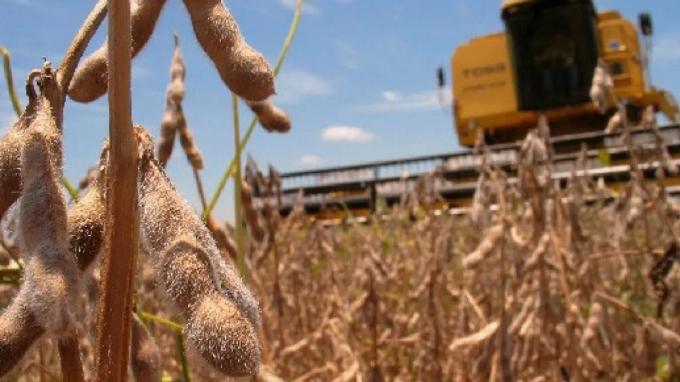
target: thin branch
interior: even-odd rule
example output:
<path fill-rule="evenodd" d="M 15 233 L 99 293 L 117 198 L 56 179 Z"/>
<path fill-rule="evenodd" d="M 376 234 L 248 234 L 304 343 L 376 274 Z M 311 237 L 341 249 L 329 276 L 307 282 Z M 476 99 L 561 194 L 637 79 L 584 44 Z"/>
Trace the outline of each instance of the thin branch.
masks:
<path fill-rule="evenodd" d="M 101 293 L 98 305 L 97 320 L 96 381 L 124 382 L 127 376 L 130 336 L 130 322 L 132 311 L 132 286 L 138 246 L 138 228 L 139 220 L 136 208 L 137 151 L 131 117 L 131 63 L 130 48 L 131 44 L 130 5 L 129 0 L 108 0 L 109 19 L 108 28 L 108 64 L 110 158 L 107 173 L 108 198 L 107 221 L 107 250 L 102 260 L 100 289 Z"/>
<path fill-rule="evenodd" d="M 176 322 L 163 317 L 161 317 L 151 313 L 143 311 L 137 311 L 137 315 L 144 320 L 153 321 L 161 324 L 173 330 L 182 332 L 180 331 L 184 330 L 182 325 Z"/>
<path fill-rule="evenodd" d="M 63 176 L 62 179 L 62 183 L 64 187 L 67 191 L 69 195 L 72 199 L 74 201 L 78 201 L 79 199 L 79 195 L 77 190 L 67 177 Z"/>
<path fill-rule="evenodd" d="M 301 17 L 304 0 L 297 0 L 295 12 L 288 33 L 278 57 L 274 70 L 274 75 L 277 76 L 284 62 L 297 31 Z M 223 174 L 218 186 L 211 199 L 207 209 L 204 209 L 203 215 L 203 219 L 206 220 L 214 209 L 219 200 L 229 178 L 234 173 L 236 165 L 236 156 L 233 157 L 229 165 Z M 246 147 L 257 124 L 257 118 L 253 117 L 243 138 L 240 142 L 239 149 L 241 152 Z"/>
<path fill-rule="evenodd" d="M 15 112 L 17 116 L 21 115 L 23 109 L 18 98 L 14 84 L 12 71 L 11 64 L 11 58 L 10 54 L 4 46 L 0 46 L 0 53 L 3 57 L 3 64 L 8 93 L 12 103 Z"/>
<path fill-rule="evenodd" d="M 202 208 L 205 211 L 207 208 L 207 203 L 205 194 L 202 180 L 200 176 L 199 170 L 193 166 L 192 166 L 194 177 L 196 184 Z"/>
<path fill-rule="evenodd" d="M 246 248 L 244 226 L 241 189 L 242 187 L 241 181 L 242 177 L 241 172 L 241 161 L 240 132 L 239 112 L 238 103 L 238 96 L 232 92 L 232 105 L 233 125 L 235 152 L 235 170 L 233 175 L 235 180 L 234 193 L 235 217 L 236 242 L 237 246 L 237 266 L 242 277 L 246 277 L 245 254 L 245 246 Z"/>
<path fill-rule="evenodd" d="M 66 94 L 76 68 L 87 46 L 99 27 L 107 13 L 107 0 L 99 0 L 90 12 L 77 33 L 69 47 L 61 63 L 58 73 L 58 80 L 59 86 L 64 94 Z"/>

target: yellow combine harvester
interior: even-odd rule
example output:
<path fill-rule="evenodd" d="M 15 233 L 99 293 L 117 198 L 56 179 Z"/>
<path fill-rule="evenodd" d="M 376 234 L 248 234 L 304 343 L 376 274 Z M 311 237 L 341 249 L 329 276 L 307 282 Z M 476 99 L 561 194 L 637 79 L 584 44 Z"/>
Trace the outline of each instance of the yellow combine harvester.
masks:
<path fill-rule="evenodd" d="M 671 123 L 658 129 L 675 166 L 680 167 L 680 122 L 678 106 L 670 94 L 651 86 L 648 57 L 651 47 L 652 23 L 649 14 L 640 15 L 640 33 L 634 24 L 615 11 L 596 13 L 592 0 L 505 0 L 502 4 L 502 15 L 506 28 L 505 32 L 476 38 L 457 48 L 452 58 L 453 95 L 456 130 L 460 144 L 467 147 L 474 146 L 479 131 L 483 132 L 493 161 L 512 178 L 516 177 L 519 143 L 542 116 L 546 116 L 550 125 L 554 181 L 566 186 L 581 158 L 581 149 L 585 147 L 585 176 L 604 181 L 608 187 L 616 189 L 630 181 L 630 154 L 619 132 L 603 130 L 622 102 L 626 109 L 625 115 L 632 124 L 637 124 L 647 109 L 663 113 Z M 369 215 L 380 204 L 393 205 L 425 184 L 422 179 L 432 179 L 430 186 L 441 198 L 442 209 L 468 206 L 476 190 L 481 157 L 467 148 L 463 151 L 282 174 L 283 194 L 280 211 L 287 215 L 298 201 L 307 213 L 321 219 L 341 219 L 349 209 L 354 216 Z M 646 129 L 631 129 L 631 137 L 642 148 L 654 150 L 658 142 L 657 132 Z M 653 161 L 639 165 L 646 179 L 654 179 L 661 164 Z M 680 195 L 680 176 L 670 176 L 666 180 L 668 194 Z M 596 72 L 599 78 L 609 79 L 604 87 L 591 87 Z M 601 107 L 596 108 L 591 99 L 591 88 Z M 439 71 L 439 82 L 443 86 L 443 70 Z M 422 177 L 436 172 L 436 177 Z"/>
<path fill-rule="evenodd" d="M 501 5 L 506 31 L 476 38 L 457 48 L 451 60 L 455 122 L 455 126 L 460 144 L 469 147 L 474 145 L 478 129 L 483 129 L 487 143 L 513 142 L 524 137 L 528 128 L 536 125 L 539 115 L 546 115 L 550 123 L 552 136 L 602 130 L 611 112 L 602 114 L 591 103 L 589 93 L 594 71 L 600 57 L 606 62 L 613 81 L 613 92 L 616 98 L 626 100 L 630 118 L 635 119 L 646 106 L 653 105 L 671 121 L 677 123 L 680 118 L 677 104 L 669 93 L 651 86 L 648 74 L 648 44 L 642 43 L 634 24 L 615 11 L 596 12 L 592 0 L 505 0 Z M 642 13 L 640 23 L 643 38 L 649 38 L 652 33 L 651 17 Z"/>

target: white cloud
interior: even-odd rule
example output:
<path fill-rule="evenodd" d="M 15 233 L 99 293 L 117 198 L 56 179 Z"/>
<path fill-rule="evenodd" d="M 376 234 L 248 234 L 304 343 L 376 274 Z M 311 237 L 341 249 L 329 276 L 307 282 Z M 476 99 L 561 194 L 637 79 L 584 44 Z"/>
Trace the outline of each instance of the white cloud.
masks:
<path fill-rule="evenodd" d="M 375 135 L 358 127 L 345 125 L 333 125 L 323 129 L 321 136 L 323 140 L 331 142 L 348 142 L 365 143 L 375 139 Z"/>
<path fill-rule="evenodd" d="M 653 59 L 652 66 L 654 62 L 665 63 L 675 63 L 680 61 L 680 32 L 675 32 L 660 36 L 654 44 L 652 53 Z"/>
<path fill-rule="evenodd" d="M 320 13 L 320 9 L 316 5 L 312 4 L 311 5 L 308 1 L 304 3 L 302 10 L 304 14 L 314 15 L 318 15 Z M 297 0 L 277 0 L 280 4 L 289 9 L 294 10 L 296 7 Z"/>
<path fill-rule="evenodd" d="M 384 101 L 394 103 L 394 102 L 398 102 L 402 99 L 402 95 L 399 92 L 390 90 L 387 90 L 382 92 L 382 96 Z"/>
<path fill-rule="evenodd" d="M 441 90 L 420 91 L 412 93 L 403 93 L 393 90 L 386 90 L 382 92 L 380 101 L 357 107 L 361 111 L 375 113 L 396 112 L 398 111 L 409 112 L 430 111 L 444 108 L 449 109 L 451 102 L 451 93 L 450 88 L 445 88 Z"/>
<path fill-rule="evenodd" d="M 337 42 L 336 47 L 338 61 L 342 67 L 346 68 L 344 69 L 354 70 L 358 69 L 361 56 L 359 52 L 355 47 L 350 44 L 346 42 Z"/>
<path fill-rule="evenodd" d="M 318 165 L 318 164 L 322 163 L 322 158 L 318 157 L 320 156 L 313 155 L 307 154 L 309 155 L 304 155 L 300 158 L 298 162 L 303 165 L 308 166 Z"/>
<path fill-rule="evenodd" d="M 304 99 L 308 97 L 319 96 L 325 96 L 331 94 L 331 86 L 322 78 L 308 71 L 296 69 L 292 69 L 282 72 L 277 84 L 277 100 L 283 104 L 294 104 L 299 103 Z"/>

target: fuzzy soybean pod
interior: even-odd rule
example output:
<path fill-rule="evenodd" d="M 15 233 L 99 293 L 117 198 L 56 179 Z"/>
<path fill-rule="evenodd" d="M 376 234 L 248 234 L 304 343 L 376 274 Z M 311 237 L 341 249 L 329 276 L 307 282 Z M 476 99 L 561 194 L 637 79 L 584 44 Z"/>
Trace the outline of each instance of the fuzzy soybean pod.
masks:
<path fill-rule="evenodd" d="M 61 191 L 60 174 L 60 136 L 49 110 L 45 108 L 39 111 L 35 119 L 24 133 L 22 156 L 23 193 L 21 198 L 19 231 L 22 239 L 21 248 L 25 258 L 24 281 L 18 294 L 7 309 L 0 316 L 0 376 L 11 370 L 35 341 L 45 332 L 58 336 L 69 333 L 73 326 L 73 316 L 71 310 L 75 305 L 79 277 L 75 260 L 68 250 L 67 237 L 67 221 L 66 202 Z"/>
<path fill-rule="evenodd" d="M 260 314 L 257 302 L 235 271 L 221 256 L 210 232 L 187 202 L 180 197 L 153 156 L 153 145 L 147 131 L 137 128 L 141 156 L 138 189 L 142 246 L 151 256 L 154 265 L 157 282 L 167 296 L 180 310 L 186 318 L 184 334 L 189 347 L 194 350 L 209 364 L 226 375 L 233 376 L 253 375 L 258 371 L 260 360 L 260 348 L 257 334 L 260 323 Z"/>
<path fill-rule="evenodd" d="M 266 100 L 267 101 L 247 102 L 247 103 L 251 110 L 256 116 L 261 126 L 269 132 L 287 133 L 291 128 L 291 121 L 288 115 L 281 109 L 276 106 L 270 101 Z"/>
<path fill-rule="evenodd" d="M 68 214 L 69 244 L 72 253 L 75 257 L 79 270 L 84 271 L 91 265 L 100 251 L 104 240 L 104 232 L 106 213 L 105 191 L 106 185 L 105 170 L 109 151 L 108 144 L 105 144 L 100 157 L 99 165 L 91 185 L 86 194 L 71 207 Z"/>
<path fill-rule="evenodd" d="M 184 115 L 179 115 L 181 111 L 178 106 L 183 100 L 185 93 L 184 81 L 186 70 L 184 62 L 179 45 L 178 35 L 174 35 L 174 41 L 175 45 L 170 70 L 170 83 L 167 88 L 166 93 L 166 108 L 161 123 L 161 133 L 158 148 L 158 159 L 161 165 L 165 166 L 171 155 L 173 150 L 178 127 Z"/>
<path fill-rule="evenodd" d="M 181 105 L 177 105 L 180 117 L 180 122 L 178 126 L 180 141 L 180 143 L 185 153 L 188 160 L 193 168 L 197 170 L 203 169 L 203 159 L 202 154 L 197 144 L 193 134 L 187 124 L 182 110 Z"/>
<path fill-rule="evenodd" d="M 108 86 L 108 65 L 107 61 L 108 47 L 106 43 L 85 59 L 75 73 L 68 90 L 68 94 L 71 99 L 78 102 L 90 102 L 99 98 L 107 92 Z M 133 58 L 142 50 L 150 38 L 166 0 L 136 0 L 131 3 L 131 37 L 132 41 L 131 52 Z"/>
<path fill-rule="evenodd" d="M 22 239 L 21 248 L 26 260 L 26 264 L 23 288 L 32 292 L 29 307 L 44 329 L 57 333 L 64 333 L 73 324 L 70 309 L 74 306 L 79 278 L 76 263 L 68 248 L 67 217 L 66 203 L 61 186 L 61 137 L 47 109 L 41 109 L 26 133 L 22 158 L 23 191 L 20 203 L 20 220 L 19 231 Z"/>
<path fill-rule="evenodd" d="M 21 187 L 20 158 L 20 153 L 22 144 L 20 135 L 16 127 L 12 127 L 8 133 L 0 139 L 0 219 L 18 197 Z"/>
<path fill-rule="evenodd" d="M 29 102 L 26 108 L 17 121 L 0 140 L 0 218 L 2 218 L 11 205 L 17 200 L 21 192 L 21 170 L 20 166 L 21 154 L 21 149 L 23 145 L 23 138 L 22 133 L 32 122 L 35 118 L 38 110 L 38 98 L 29 80 L 26 87 Z"/>
<path fill-rule="evenodd" d="M 271 67 L 261 54 L 251 47 L 241 35 L 236 21 L 229 11 L 220 0 L 183 0 L 190 16 L 196 37 L 203 49 L 215 65 L 224 83 L 236 94 L 248 101 L 261 101 L 274 94 L 274 77 Z"/>

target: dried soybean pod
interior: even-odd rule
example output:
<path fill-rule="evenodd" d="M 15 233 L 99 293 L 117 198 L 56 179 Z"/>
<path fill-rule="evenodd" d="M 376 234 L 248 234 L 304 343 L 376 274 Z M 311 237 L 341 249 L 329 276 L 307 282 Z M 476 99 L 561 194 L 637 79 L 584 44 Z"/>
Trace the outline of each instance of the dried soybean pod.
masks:
<path fill-rule="evenodd" d="M 10 305 L 0 316 L 0 376 L 11 370 L 35 341 L 46 331 L 59 335 L 67 332 L 73 323 L 71 309 L 75 304 L 78 273 L 74 259 L 67 249 L 66 212 L 66 203 L 60 187 L 60 135 L 49 109 L 42 108 L 23 134 L 22 165 L 23 192 L 20 208 L 20 233 L 22 240 L 21 246 L 25 257 L 24 281 L 17 295 Z"/>
<path fill-rule="evenodd" d="M 7 210 L 17 199 L 20 193 L 21 185 L 20 162 L 21 138 L 16 127 L 12 127 L 8 133 L 0 139 L 0 217 L 2 217 Z"/>
<path fill-rule="evenodd" d="M 202 155 L 197 145 L 194 137 L 186 122 L 181 106 L 182 105 L 177 105 L 180 117 L 178 127 L 181 144 L 189 162 L 194 169 L 199 170 L 203 168 L 203 160 Z"/>
<path fill-rule="evenodd" d="M 80 271 L 85 271 L 94 260 L 99 253 L 104 239 L 104 233 L 106 208 L 105 197 L 106 177 L 105 172 L 109 149 L 108 144 L 105 144 L 102 150 L 99 164 L 96 175 L 88 191 L 69 211 L 68 220 L 70 249 L 76 260 Z"/>
<path fill-rule="evenodd" d="M 185 337 L 192 347 L 211 365 L 225 374 L 232 376 L 254 375 L 258 371 L 260 360 L 260 351 L 256 328 L 244 313 L 238 309 L 236 304 L 217 289 L 211 279 L 210 264 L 207 254 L 191 236 L 181 236 L 163 255 L 162 264 L 159 270 L 163 275 L 163 283 L 167 291 L 176 298 L 175 302 L 180 306 L 186 306 L 188 317 L 184 331 Z"/>
<path fill-rule="evenodd" d="M 79 66 L 72 80 L 67 93 L 71 99 L 78 102 L 90 102 L 96 100 L 107 92 L 108 71 L 107 56 L 109 51 L 106 43 L 85 59 Z M 132 42 L 131 53 L 133 58 L 142 50 L 150 38 L 166 0 L 136 0 L 131 3 L 131 33 Z"/>
<path fill-rule="evenodd" d="M 252 193 L 252 188 L 249 183 L 244 180 L 241 180 L 241 194 L 243 210 L 251 233 L 254 239 L 259 242 L 263 240 L 264 236 L 264 230 L 259 219 L 258 213 L 253 203 Z"/>
<path fill-rule="evenodd" d="M 136 131 L 141 153 L 138 190 L 139 200 L 142 246 L 150 254 L 156 268 L 156 278 L 168 297 L 180 308 L 186 318 L 185 337 L 190 347 L 195 350 L 210 364 L 225 374 L 234 376 L 255 374 L 259 366 L 260 353 L 257 329 L 260 325 L 259 307 L 253 295 L 245 286 L 233 268 L 222 258 L 210 232 L 192 208 L 178 194 L 153 156 L 153 144 L 149 132 L 138 127 Z"/>
<path fill-rule="evenodd" d="M 60 135 L 47 110 L 42 108 L 26 133 L 22 158 L 23 192 L 20 207 L 20 225 L 19 230 L 22 240 L 21 247 L 26 260 L 23 288 L 32 293 L 27 305 L 43 328 L 53 333 L 64 333 L 72 326 L 71 308 L 75 305 L 79 275 L 75 260 L 68 249 L 67 216 L 66 203 L 61 188 L 61 154 Z"/>
<path fill-rule="evenodd" d="M 486 257 L 490 253 L 495 249 L 498 243 L 505 233 L 505 226 L 501 223 L 490 228 L 476 249 L 472 252 L 464 257 L 462 264 L 464 269 L 472 269 L 479 265 Z"/>
<path fill-rule="evenodd" d="M 177 106 L 182 102 L 184 95 L 184 88 L 185 66 L 179 46 L 178 36 L 174 35 L 174 41 L 175 45 L 170 70 L 170 83 L 166 91 L 166 108 L 161 123 L 161 135 L 158 147 L 158 160 L 164 168 L 171 155 L 174 147 L 175 139 L 181 116 Z"/>
<path fill-rule="evenodd" d="M 32 345 L 43 335 L 45 331 L 38 323 L 38 321 L 28 307 L 28 301 L 30 298 L 29 291 L 22 289 L 14 299 L 11 304 L 0 316 L 0 377 L 11 371 L 22 358 Z"/>
<path fill-rule="evenodd" d="M 35 118 L 38 108 L 38 98 L 32 84 L 32 79 L 35 74 L 33 71 L 29 76 L 26 82 L 26 92 L 29 100 L 28 104 L 18 120 L 0 140 L 0 218 L 2 218 L 7 210 L 18 198 L 21 192 L 21 177 L 20 162 L 22 143 L 22 138 L 21 133 Z"/>
<path fill-rule="evenodd" d="M 203 49 L 215 65 L 224 83 L 236 94 L 249 101 L 261 101 L 274 94 L 274 77 L 271 67 L 261 54 L 251 47 L 241 35 L 236 21 L 229 11 L 220 0 L 183 0 L 190 16 L 196 37 Z"/>
<path fill-rule="evenodd" d="M 136 314 L 133 314 L 132 320 L 131 339 L 131 350 L 130 355 L 131 359 L 130 366 L 135 381 L 140 382 L 157 381 L 161 381 L 161 357 L 159 348 L 148 330 Z"/>
<path fill-rule="evenodd" d="M 247 103 L 251 110 L 256 116 L 261 126 L 270 132 L 287 133 L 291 128 L 291 122 L 289 116 L 282 110 L 276 106 L 269 100 L 253 102 L 247 102 Z"/>

